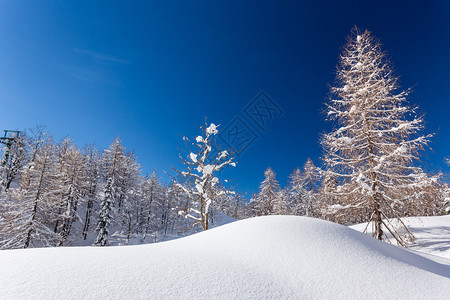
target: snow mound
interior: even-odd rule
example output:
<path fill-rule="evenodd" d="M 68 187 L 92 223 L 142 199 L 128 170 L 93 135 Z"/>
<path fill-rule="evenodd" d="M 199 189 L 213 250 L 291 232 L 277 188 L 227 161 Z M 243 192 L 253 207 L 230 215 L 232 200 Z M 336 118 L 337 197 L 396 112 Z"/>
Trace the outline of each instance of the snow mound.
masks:
<path fill-rule="evenodd" d="M 141 299 L 145 298 L 170 299 L 244 299 L 279 298 L 304 299 L 351 299 L 355 298 L 368 299 L 446 299 L 450 293 L 450 265 L 439 263 L 398 247 L 378 241 L 347 227 L 324 221 L 302 217 L 286 216 L 269 216 L 238 221 L 211 230 L 173 241 L 147 245 L 114 247 L 81 247 L 11 250 L 0 251 L 0 297 L 7 299 Z"/>

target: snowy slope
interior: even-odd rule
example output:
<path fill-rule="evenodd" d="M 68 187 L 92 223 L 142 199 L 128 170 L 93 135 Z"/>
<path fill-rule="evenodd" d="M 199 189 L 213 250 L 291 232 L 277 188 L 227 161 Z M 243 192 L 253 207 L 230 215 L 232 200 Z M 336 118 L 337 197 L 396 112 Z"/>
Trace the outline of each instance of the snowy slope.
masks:
<path fill-rule="evenodd" d="M 446 258 L 450 260 L 450 215 L 445 216 L 419 217 L 411 217 L 401 219 L 405 223 L 416 238 L 415 243 L 409 249 L 417 251 L 421 253 L 425 253 Z M 355 225 L 350 227 L 363 233 L 367 223 Z M 371 225 L 368 228 L 368 233 L 371 234 Z M 391 242 L 395 244 L 395 240 L 391 238 Z"/>
<path fill-rule="evenodd" d="M 0 297 L 6 299 L 85 299 L 140 299 L 144 298 L 171 299 L 181 298 L 188 299 L 259 299 L 264 298 L 319 299 L 387 299 L 446 299 L 450 293 L 450 264 L 442 264 L 389 244 L 378 241 L 347 227 L 324 221 L 302 217 L 286 216 L 269 216 L 249 219 L 232 223 L 211 230 L 173 241 L 147 245 L 98 248 L 94 247 L 74 247 L 0 251 Z"/>

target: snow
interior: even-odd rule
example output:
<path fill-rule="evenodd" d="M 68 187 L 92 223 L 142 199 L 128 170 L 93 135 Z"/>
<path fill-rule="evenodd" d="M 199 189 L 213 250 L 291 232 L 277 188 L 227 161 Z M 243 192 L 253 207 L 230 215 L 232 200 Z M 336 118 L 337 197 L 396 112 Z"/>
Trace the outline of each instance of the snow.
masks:
<path fill-rule="evenodd" d="M 206 133 L 209 135 L 213 134 L 214 135 L 218 133 L 217 126 L 213 123 L 211 123 L 209 127 L 206 129 Z"/>
<path fill-rule="evenodd" d="M 0 296 L 5 299 L 171 299 L 311 299 L 447 299 L 450 292 L 450 261 L 442 257 L 439 262 L 405 249 L 376 240 L 350 228 L 325 221 L 303 217 L 287 216 L 269 216 L 242 220 L 184 238 L 172 241 L 148 245 L 113 247 L 82 247 L 6 250 L 0 252 Z M 449 216 L 430 220 L 433 229 L 448 230 Z M 449 239 L 440 246 L 449 248 Z"/>
<path fill-rule="evenodd" d="M 440 257 L 446 258 L 450 260 L 450 215 L 448 216 L 420 217 L 415 217 L 403 218 L 402 220 L 413 234 L 416 239 L 415 243 L 408 248 L 419 253 L 425 253 Z M 367 225 L 368 230 L 368 234 L 371 234 L 371 226 L 366 223 L 355 225 L 350 227 L 362 232 Z M 396 241 L 391 238 L 390 240 L 394 245 Z M 396 221 L 392 220 L 390 221 L 394 222 Z"/>
<path fill-rule="evenodd" d="M 399 126 L 391 128 L 390 130 L 392 131 L 396 131 L 403 130 L 405 128 L 409 128 L 410 126 L 410 124 L 408 123 L 403 123 L 399 125 Z"/>
<path fill-rule="evenodd" d="M 350 109 L 349 114 L 354 114 L 356 110 L 356 105 L 352 105 Z"/>
<path fill-rule="evenodd" d="M 339 143 L 348 144 L 349 144 L 353 141 L 352 140 L 351 138 L 346 136 L 343 136 L 338 139 Z"/>
<path fill-rule="evenodd" d="M 360 62 L 359 62 L 355 64 L 354 68 L 358 70 L 362 68 L 363 66 L 364 65 Z"/>
<path fill-rule="evenodd" d="M 195 164 L 197 161 L 197 155 L 191 152 L 190 154 L 190 158 Z"/>
<path fill-rule="evenodd" d="M 222 150 L 218 158 L 219 160 L 226 157 L 227 155 L 228 157 L 228 151 L 226 150 L 223 151 Z"/>
<path fill-rule="evenodd" d="M 215 168 L 215 166 L 210 164 L 208 164 L 203 167 L 202 172 L 203 176 L 208 176 L 212 174 Z"/>
<path fill-rule="evenodd" d="M 203 194 L 204 190 L 203 192 L 203 187 L 200 182 L 197 182 L 195 185 L 196 189 L 199 194 Z"/>

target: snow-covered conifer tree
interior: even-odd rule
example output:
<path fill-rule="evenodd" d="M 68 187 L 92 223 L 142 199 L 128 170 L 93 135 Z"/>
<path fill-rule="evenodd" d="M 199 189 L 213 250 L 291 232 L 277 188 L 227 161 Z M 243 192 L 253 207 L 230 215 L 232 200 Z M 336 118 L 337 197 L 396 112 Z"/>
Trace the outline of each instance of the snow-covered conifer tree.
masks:
<path fill-rule="evenodd" d="M 126 179 L 124 179 L 127 160 L 124 146 L 121 143 L 120 139 L 117 137 L 114 141 L 109 148 L 104 151 L 102 163 L 103 170 L 103 174 L 105 181 L 111 180 L 112 188 L 114 195 L 113 195 L 115 203 L 118 207 L 119 211 L 121 207 L 126 194 L 125 189 L 123 183 Z"/>
<path fill-rule="evenodd" d="M 325 172 L 322 181 L 319 193 L 321 205 L 320 209 L 322 210 L 320 214 L 322 218 L 331 221 L 339 223 L 346 223 L 345 221 L 339 220 L 335 218 L 340 215 L 335 215 L 328 213 L 328 208 L 336 203 L 337 196 L 338 182 L 335 175 L 330 172 Z"/>
<path fill-rule="evenodd" d="M 328 168 L 328 172 L 337 177 L 340 185 L 338 191 L 341 196 L 337 198 L 339 202 L 331 208 L 335 211 L 341 209 L 347 214 L 359 214 L 372 224 L 374 237 L 381 240 L 385 238 L 385 230 L 389 231 L 396 239 L 399 244 L 403 245 L 407 242 L 391 223 L 390 218 L 395 218 L 404 225 L 400 219 L 403 214 L 401 202 L 408 198 L 417 188 L 417 176 L 424 172 L 413 163 L 418 159 L 418 152 L 428 143 L 429 135 L 421 135 L 420 131 L 424 128 L 422 118 L 415 115 L 415 110 L 407 105 L 406 98 L 409 91 L 398 91 L 398 77 L 393 76 L 393 69 L 378 41 L 368 31 L 362 32 L 355 29 L 341 55 L 337 71 L 336 84 L 331 88 L 332 96 L 327 104 L 328 118 L 337 122 L 334 130 L 322 137 L 322 144 L 325 151 L 324 161 Z M 409 239 L 411 234 L 407 230 Z"/>
<path fill-rule="evenodd" d="M 55 207 L 60 206 L 59 198 L 54 192 L 55 188 L 54 183 L 54 174 L 56 173 L 55 162 L 52 139 L 44 131 L 42 127 L 38 127 L 32 134 L 28 142 L 31 153 L 31 160 L 21 173 L 20 182 L 20 187 L 12 192 L 8 210 L 9 222 L 8 238 L 0 243 L 1 248 L 27 248 L 31 246 L 54 246 L 58 244 L 60 240 L 60 235 L 55 233 L 50 226 L 61 216 L 55 213 Z"/>
<path fill-rule="evenodd" d="M 274 199 L 272 203 L 273 209 L 272 213 L 276 215 L 287 215 L 291 214 L 291 209 L 289 204 L 287 194 L 288 196 L 288 191 L 284 189 L 280 189 L 278 193 L 276 198 Z"/>
<path fill-rule="evenodd" d="M 55 178 L 53 183 L 55 187 L 55 191 L 54 192 L 60 195 L 61 206 L 58 209 L 58 214 L 62 217 L 56 221 L 55 228 L 55 232 L 59 232 L 61 236 L 60 247 L 66 241 L 72 229 L 73 222 L 79 219 L 77 212 L 79 203 L 82 199 L 86 186 L 84 168 L 85 166 L 83 156 L 73 143 L 69 137 L 63 139 L 57 147 L 57 161 Z"/>
<path fill-rule="evenodd" d="M 156 226 L 158 222 L 164 224 L 164 220 L 157 220 L 157 214 L 156 209 L 159 205 L 163 204 L 161 200 L 163 191 L 162 187 L 157 176 L 156 172 L 153 172 L 149 179 L 144 181 L 142 187 L 142 207 L 143 209 L 142 214 L 143 240 L 145 240 L 147 234 L 151 233 L 152 229 L 156 230 L 158 226 Z M 168 213 L 165 211 L 161 213 L 161 216 L 168 217 L 163 214 Z"/>
<path fill-rule="evenodd" d="M 128 243 L 132 234 L 137 232 L 139 212 L 135 210 L 139 207 L 140 188 L 142 180 L 140 174 L 140 166 L 134 153 L 130 152 L 125 155 L 124 164 L 121 170 L 121 176 L 116 176 L 116 182 L 113 187 L 121 191 L 115 195 L 121 200 L 121 205 L 118 209 L 117 219 L 118 225 L 122 226 L 122 233 L 126 235 L 127 244 Z"/>
<path fill-rule="evenodd" d="M 292 213 L 295 215 L 305 215 L 305 209 L 303 201 L 303 181 L 301 169 L 297 168 L 289 175 L 288 192 Z"/>
<path fill-rule="evenodd" d="M 269 167 L 264 173 L 265 178 L 262 182 L 260 186 L 260 191 L 257 195 L 256 200 L 255 198 L 256 203 L 254 206 L 255 211 L 257 216 L 270 215 L 274 213 L 274 202 L 277 201 L 280 194 L 281 189 L 279 184 L 276 178 L 275 172 Z"/>
<path fill-rule="evenodd" d="M 321 174 L 321 170 L 315 166 L 312 160 L 308 158 L 303 168 L 302 179 L 302 185 L 303 195 L 302 197 L 305 216 L 310 217 L 319 217 L 318 209 L 320 205 L 318 202 L 319 201 L 318 192 L 318 183 L 320 182 Z"/>
<path fill-rule="evenodd" d="M 186 231 L 186 228 L 191 227 L 191 221 L 180 215 L 178 211 L 188 211 L 190 207 L 191 203 L 188 195 L 179 187 L 179 183 L 174 181 L 168 186 L 164 185 L 163 188 L 160 208 L 162 215 L 162 228 L 165 235 L 167 232 L 174 233 L 180 231 Z"/>
<path fill-rule="evenodd" d="M 113 205 L 114 200 L 113 197 L 113 189 L 112 180 L 111 178 L 107 180 L 104 196 L 100 205 L 99 218 L 96 229 L 97 235 L 94 245 L 99 246 L 108 246 L 108 241 L 109 230 L 108 228 L 111 222 Z"/>
<path fill-rule="evenodd" d="M 85 147 L 83 155 L 84 155 L 85 166 L 83 170 L 86 183 L 84 196 L 86 205 L 82 231 L 83 239 L 86 240 L 89 231 L 91 227 L 91 220 L 93 208 L 95 203 L 97 199 L 97 195 L 101 171 L 100 169 L 101 165 L 99 154 L 96 148 L 92 145 Z"/>
<path fill-rule="evenodd" d="M 194 220 L 194 224 L 201 224 L 203 230 L 207 230 L 209 226 L 209 209 L 213 201 L 219 196 L 229 192 L 222 189 L 215 188 L 219 181 L 215 174 L 228 166 L 235 166 L 234 155 L 226 150 L 218 150 L 217 154 L 212 151 L 215 144 L 215 137 L 218 132 L 218 127 L 213 122 L 209 126 L 205 123 L 204 131 L 201 136 L 197 136 L 195 142 L 190 141 L 187 137 L 183 137 L 188 148 L 192 147 L 196 148 L 190 152 L 187 158 L 180 156 L 181 160 L 188 170 L 179 172 L 187 180 L 182 184 L 177 185 L 195 202 L 196 207 L 191 207 L 186 211 L 181 209 L 179 213 L 190 219 Z"/>

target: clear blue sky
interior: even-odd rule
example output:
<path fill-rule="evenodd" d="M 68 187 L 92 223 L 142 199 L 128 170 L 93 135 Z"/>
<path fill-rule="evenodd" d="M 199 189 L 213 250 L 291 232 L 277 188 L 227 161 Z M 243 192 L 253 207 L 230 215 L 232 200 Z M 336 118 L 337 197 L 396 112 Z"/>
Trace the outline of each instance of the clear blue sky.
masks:
<path fill-rule="evenodd" d="M 258 137 L 241 156 L 238 166 L 224 175 L 235 180 L 239 191 L 256 192 L 266 167 L 271 166 L 277 173 L 280 181 L 284 186 L 290 172 L 310 157 L 318 164 L 321 150 L 318 140 L 320 132 L 329 129 L 321 112 L 328 92 L 327 85 L 333 81 L 337 58 L 347 36 L 354 25 L 371 30 L 383 43 L 400 75 L 402 88 L 415 87 L 410 102 L 419 105 L 426 118 L 428 130 L 437 134 L 424 158 L 428 170 L 450 171 L 441 160 L 450 154 L 450 5 L 444 1 L 324 1 L 18 1 L 0 1 L 0 100 L 1 108 L 0 129 L 26 129 L 42 123 L 57 140 L 68 134 L 80 145 L 95 142 L 103 149 L 119 135 L 127 148 L 136 152 L 144 172 L 170 170 L 177 160 L 178 147 L 182 146 L 181 134 L 194 138 L 207 115 L 209 121 L 225 126 L 239 117 Z M 261 129 L 244 113 L 244 108 L 263 89 L 285 113 L 280 117 L 275 117 Z"/>

